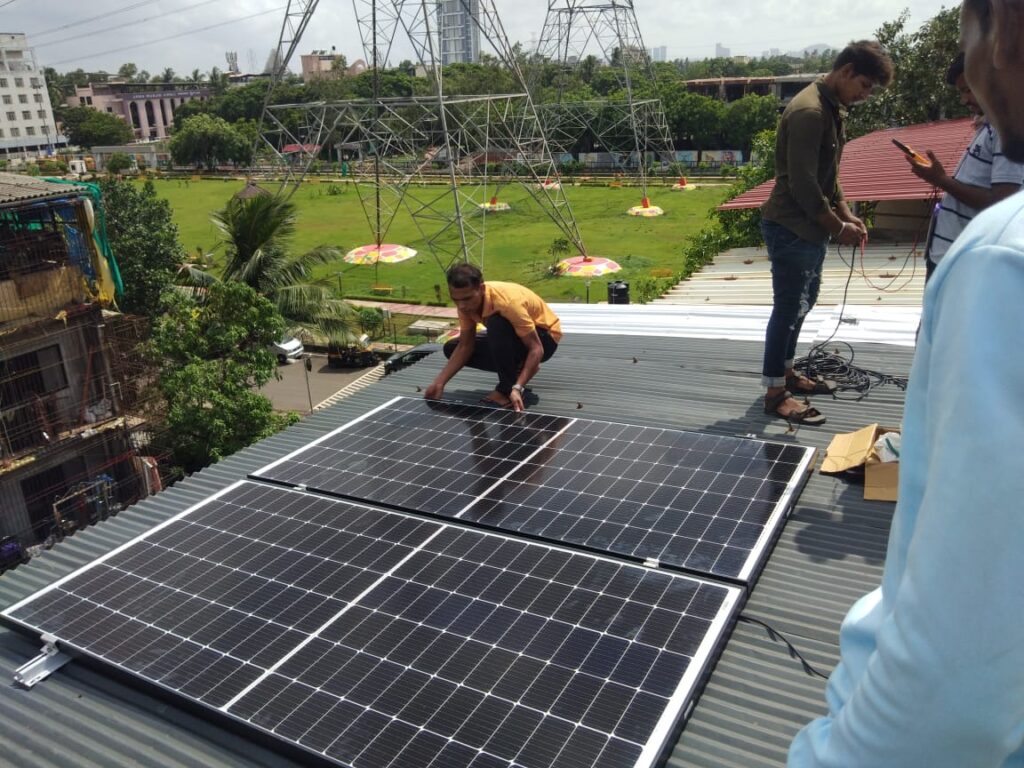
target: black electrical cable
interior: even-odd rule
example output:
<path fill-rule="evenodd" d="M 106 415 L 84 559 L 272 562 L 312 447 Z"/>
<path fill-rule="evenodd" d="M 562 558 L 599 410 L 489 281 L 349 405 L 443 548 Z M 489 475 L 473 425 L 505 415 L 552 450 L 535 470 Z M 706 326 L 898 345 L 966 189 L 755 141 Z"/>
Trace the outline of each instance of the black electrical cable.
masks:
<path fill-rule="evenodd" d="M 849 289 L 855 269 L 856 259 L 856 248 L 850 254 L 848 275 L 844 289 L 839 315 L 835 328 L 827 339 L 814 345 L 805 356 L 794 361 L 794 370 L 812 379 L 819 377 L 835 382 L 838 387 L 832 396 L 836 399 L 859 401 L 867 397 L 872 389 L 888 384 L 905 391 L 908 378 L 894 376 L 854 365 L 855 352 L 851 344 L 833 340 L 843 322 Z M 837 245 L 837 254 L 842 262 L 846 264 L 841 247 Z"/>
<path fill-rule="evenodd" d="M 816 676 L 827 680 L 828 676 L 812 666 L 787 638 L 764 621 L 749 616 L 742 613 L 738 618 L 739 622 L 746 623 L 759 626 L 765 629 L 770 639 L 775 642 L 782 642 L 787 646 L 790 657 L 799 661 L 805 673 L 809 676 Z"/>

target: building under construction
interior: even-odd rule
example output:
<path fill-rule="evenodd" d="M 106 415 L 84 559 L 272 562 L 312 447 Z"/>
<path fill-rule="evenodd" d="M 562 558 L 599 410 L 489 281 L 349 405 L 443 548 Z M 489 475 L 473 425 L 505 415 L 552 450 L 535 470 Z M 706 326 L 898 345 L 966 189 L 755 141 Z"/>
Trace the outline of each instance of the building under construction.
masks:
<path fill-rule="evenodd" d="M 158 461 L 147 448 L 151 433 L 142 414 L 148 376 L 138 348 L 145 335 L 145 320 L 114 312 L 120 277 L 103 235 L 102 208 L 95 188 L 43 181 L 20 175 L 0 174 L 0 570 L 26 557 L 37 548 L 106 517 L 163 486 Z"/>

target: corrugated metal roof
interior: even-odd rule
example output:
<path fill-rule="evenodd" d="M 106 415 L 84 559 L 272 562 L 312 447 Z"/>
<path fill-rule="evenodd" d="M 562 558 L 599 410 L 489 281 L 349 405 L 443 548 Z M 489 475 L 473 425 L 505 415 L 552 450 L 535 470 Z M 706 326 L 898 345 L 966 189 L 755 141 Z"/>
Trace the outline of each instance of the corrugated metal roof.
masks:
<path fill-rule="evenodd" d="M 653 328 L 660 335 L 674 338 L 751 341 L 762 342 L 771 311 L 770 306 L 700 304 L 692 305 L 656 302 L 648 305 L 609 306 L 605 305 L 552 305 L 562 322 L 563 331 L 572 334 L 624 335 L 649 337 Z M 804 319 L 800 341 L 809 345 L 831 338 L 850 343 L 888 344 L 913 348 L 921 313 L 920 306 L 848 305 L 842 308 L 823 305 L 816 306 Z"/>
<path fill-rule="evenodd" d="M 904 154 L 891 142 L 894 137 L 922 154 L 931 149 L 946 169 L 953 172 L 975 132 L 972 119 L 965 118 L 877 131 L 849 142 L 844 149 L 840 167 L 840 180 L 846 200 L 853 201 L 907 200 L 929 199 L 936 193 L 933 187 L 911 173 Z M 719 206 L 719 210 L 745 209 L 758 207 L 767 200 L 774 186 L 773 180 L 756 187 Z"/>
<path fill-rule="evenodd" d="M 923 247 L 910 243 L 896 243 L 870 242 L 864 251 L 843 248 L 840 255 L 834 245 L 830 247 L 824 263 L 821 289 L 817 303 L 821 305 L 868 304 L 920 306 L 923 297 L 925 271 Z M 771 264 L 764 247 L 732 249 L 716 256 L 715 260 L 676 285 L 655 303 L 772 305 Z M 854 257 L 852 278 L 849 258 Z"/>
<path fill-rule="evenodd" d="M 904 395 L 896 389 L 881 388 L 862 403 L 830 401 L 819 404 L 830 420 L 827 427 L 787 433 L 785 422 L 761 414 L 759 379 L 761 342 L 569 333 L 535 381 L 539 411 L 737 435 L 752 435 L 824 448 L 833 434 L 874 422 L 899 425 Z M 75 661 L 29 692 L 0 683 L 0 715 L 5 721 L 4 758 L 17 765 L 167 768 L 181 766 L 291 766 L 290 762 L 203 717 L 198 717 Z M 810 478 L 744 611 L 768 622 L 788 636 L 813 664 L 827 671 L 836 661 L 838 623 L 853 600 L 879 583 L 892 504 L 863 501 L 860 487 L 817 473 Z M 675 768 L 781 766 L 790 740 L 800 725 L 825 711 L 824 681 L 806 676 L 782 645 L 771 642 L 762 629 L 738 625 L 668 763 Z M 276 458 L 399 394 L 413 396 L 441 370 L 443 359 L 434 355 L 183 481 L 92 529 L 78 533 L 28 564 L 0 577 L 0 606 L 10 604 Z M 857 361 L 873 369 L 904 376 L 910 367 L 910 351 L 896 346 L 867 344 L 857 347 Z M 34 654 L 38 645 L 0 628 L 0 658 L 7 673 Z M 474 400 L 494 385 L 487 373 L 464 371 L 447 387 L 449 396 Z"/>
<path fill-rule="evenodd" d="M 83 188 L 44 181 L 30 176 L 10 173 L 0 173 L 0 206 L 8 206 L 29 201 L 72 196 L 85 191 Z"/>

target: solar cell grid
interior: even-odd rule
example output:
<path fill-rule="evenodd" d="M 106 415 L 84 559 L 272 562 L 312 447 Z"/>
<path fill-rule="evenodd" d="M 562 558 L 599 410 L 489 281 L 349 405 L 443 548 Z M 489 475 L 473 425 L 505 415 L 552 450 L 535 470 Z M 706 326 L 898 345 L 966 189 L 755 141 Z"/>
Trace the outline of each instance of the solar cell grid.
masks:
<path fill-rule="evenodd" d="M 355 766 L 522 767 L 652 765 L 695 692 L 702 669 L 724 635 L 740 597 L 739 589 L 679 575 L 245 481 L 7 611 L 3 616 L 23 627 L 54 634 L 62 645 L 86 653 L 338 763 Z"/>
<path fill-rule="evenodd" d="M 389 409 L 374 411 L 348 425 L 343 431 L 313 444 L 300 456 L 286 463 L 275 463 L 271 480 L 356 499 L 424 512 L 453 516 L 550 440 L 571 421 L 562 417 L 540 416 L 522 419 L 512 412 L 448 404 L 426 404 L 421 400 L 400 399 Z M 485 418 L 471 418 L 483 410 Z M 264 475 L 269 467 L 253 475 Z"/>
<path fill-rule="evenodd" d="M 724 578 L 748 581 L 754 576 L 813 458 L 813 449 L 730 437 L 604 422 L 397 398 L 349 425 L 255 473 L 256 477 L 405 509 L 475 522 L 494 528 L 663 564 Z"/>

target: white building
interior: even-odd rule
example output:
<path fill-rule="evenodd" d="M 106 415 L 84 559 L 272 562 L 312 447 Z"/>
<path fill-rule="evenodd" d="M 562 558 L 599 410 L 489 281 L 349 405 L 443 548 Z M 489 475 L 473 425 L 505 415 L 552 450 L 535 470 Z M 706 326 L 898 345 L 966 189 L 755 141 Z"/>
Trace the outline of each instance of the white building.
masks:
<path fill-rule="evenodd" d="M 655 62 L 665 62 L 668 60 L 667 55 L 667 46 L 658 46 L 651 49 L 651 59 Z"/>
<path fill-rule="evenodd" d="M 53 149 L 57 145 L 66 143 L 65 137 L 58 135 L 48 92 L 42 70 L 37 64 L 33 51 L 29 48 L 26 35 L 18 33 L 0 33 L 0 153 L 35 154 Z"/>
<path fill-rule="evenodd" d="M 441 60 L 442 66 L 457 63 L 474 63 L 479 61 L 480 48 L 479 29 L 473 18 L 479 17 L 478 0 L 469 0 L 465 3 L 461 0 L 438 0 L 437 5 L 438 22 L 440 30 Z"/>
<path fill-rule="evenodd" d="M 725 47 L 720 43 L 715 43 L 715 58 L 731 58 L 731 50 Z"/>

